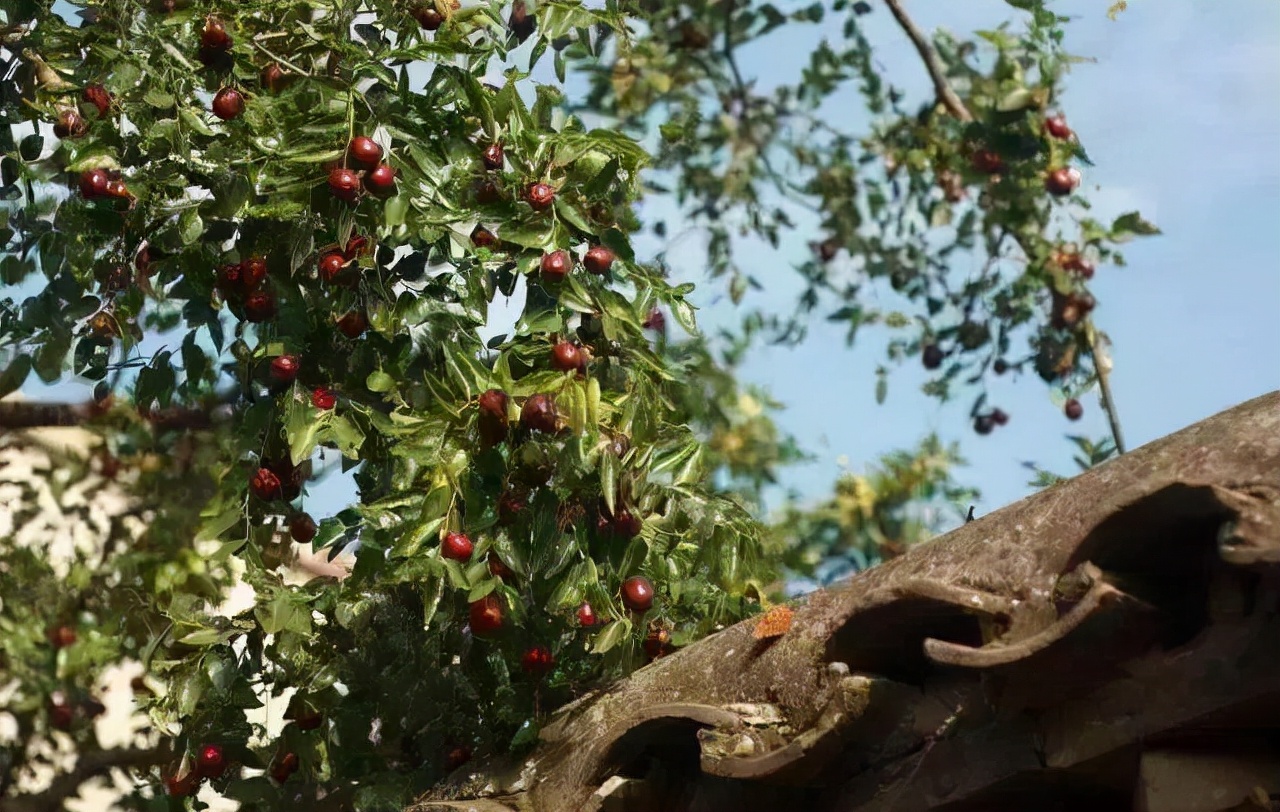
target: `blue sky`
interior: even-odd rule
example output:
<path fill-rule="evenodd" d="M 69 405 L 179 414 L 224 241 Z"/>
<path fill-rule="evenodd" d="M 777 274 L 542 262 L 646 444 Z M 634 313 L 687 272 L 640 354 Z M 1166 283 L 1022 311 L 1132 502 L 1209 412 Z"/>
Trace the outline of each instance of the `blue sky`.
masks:
<path fill-rule="evenodd" d="M 1109 1 L 1054 3 L 1057 12 L 1073 16 L 1065 44 L 1071 52 L 1097 60 L 1073 69 L 1061 105 L 1096 165 L 1085 173 L 1085 186 L 1099 220 L 1138 208 L 1165 233 L 1127 247 L 1128 268 L 1100 268 L 1092 286 L 1100 302 L 1095 319 L 1114 341 L 1113 383 L 1129 447 L 1136 447 L 1251 397 L 1280 387 L 1280 48 L 1280 5 L 1271 0 L 1233 0 L 1229 3 L 1133 1 L 1114 23 L 1105 14 Z M 1012 415 L 1011 423 L 985 438 L 968 429 L 966 396 L 943 406 L 919 393 L 924 371 L 912 363 L 892 372 L 887 403 L 875 405 L 874 371 L 883 358 L 883 342 L 870 332 L 848 351 L 843 329 L 818 320 L 800 348 L 760 348 L 742 368 L 746 379 L 764 385 L 789 406 L 779 421 L 818 459 L 789 471 L 785 485 L 814 500 L 829 492 L 843 457 L 855 471 L 894 448 L 910 446 L 930 430 L 959 441 L 970 464 L 958 477 L 982 490 L 981 515 L 1030 493 L 1022 460 L 1034 460 L 1063 474 L 1072 470 L 1067 432 L 1104 435 L 1106 424 L 1095 397 L 1085 398 L 1086 417 L 1069 425 L 1039 379 L 1002 377 L 990 386 L 991 401 Z M 880 63 L 911 98 L 924 99 L 930 88 L 918 57 L 881 4 L 872 2 L 874 13 L 863 18 Z M 961 36 L 1015 17 L 1004 0 L 909 4 L 918 25 L 928 32 L 940 26 Z M 743 70 L 766 85 L 795 76 L 806 59 L 813 28 L 772 39 L 768 52 L 743 53 Z M 771 293 L 785 302 L 807 234 L 779 253 L 754 252 L 744 269 L 776 284 Z M 309 508 L 319 517 L 333 514 L 352 497 L 347 478 L 331 477 L 312 486 Z M 695 293 L 705 324 L 731 319 L 720 286 L 711 283 Z M 28 384 L 28 397 L 76 397 L 69 386 L 51 390 Z M 855 103 L 833 123 L 859 131 Z"/>

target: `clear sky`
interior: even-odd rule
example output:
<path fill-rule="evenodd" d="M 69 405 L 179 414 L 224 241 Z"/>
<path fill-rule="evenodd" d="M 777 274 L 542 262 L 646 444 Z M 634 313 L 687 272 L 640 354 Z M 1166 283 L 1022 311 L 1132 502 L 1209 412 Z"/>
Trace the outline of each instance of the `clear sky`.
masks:
<path fill-rule="evenodd" d="M 1071 52 L 1097 60 L 1074 68 L 1060 104 L 1096 165 L 1085 173 L 1086 190 L 1101 221 L 1138 208 L 1165 233 L 1127 246 L 1128 268 L 1101 267 L 1092 285 L 1100 302 L 1095 319 L 1115 342 L 1113 384 L 1129 445 L 1135 447 L 1280 385 L 1280 5 L 1273 0 L 1177 2 L 1133 0 L 1114 23 L 1105 16 L 1110 0 L 1069 0 L 1052 4 L 1059 13 L 1074 16 L 1065 41 Z M 816 500 L 829 492 L 843 456 L 855 470 L 887 451 L 912 445 L 929 430 L 959 441 L 970 464 L 958 477 L 982 490 L 981 514 L 1029 494 L 1023 460 L 1034 460 L 1062 474 L 1073 470 L 1067 432 L 1104 435 L 1107 425 L 1095 398 L 1085 399 L 1086 415 L 1077 425 L 1067 423 L 1039 379 L 997 378 L 990 388 L 993 403 L 1011 414 L 1011 422 L 988 437 L 976 437 L 967 425 L 967 396 L 943 406 L 919 393 L 924 371 L 912 363 L 892 372 L 887 403 L 875 405 L 874 370 L 883 359 L 883 342 L 868 330 L 853 350 L 846 349 L 843 328 L 815 319 L 807 342 L 798 349 L 761 348 L 742 371 L 789 405 L 780 420 L 818 460 L 790 471 L 784 485 Z M 880 63 L 912 98 L 924 99 L 930 88 L 917 56 L 880 2 L 872 2 L 874 13 L 863 18 Z M 942 26 L 961 36 L 1017 16 L 1004 0 L 914 1 L 907 8 L 926 32 Z M 767 85 L 795 76 L 808 55 L 811 27 L 773 39 L 767 52 L 743 53 L 743 71 Z M 792 266 L 810 235 L 803 235 L 789 252 L 752 254 L 745 269 L 778 285 L 772 291 L 784 301 L 796 284 Z M 346 477 L 312 483 L 308 507 L 318 518 L 333 514 L 352 498 Z M 695 294 L 705 324 L 729 317 L 721 288 L 708 284 Z M 28 383 L 28 397 L 75 397 L 67 386 L 53 391 Z M 845 113 L 833 112 L 834 124 L 858 129 L 852 96 Z"/>

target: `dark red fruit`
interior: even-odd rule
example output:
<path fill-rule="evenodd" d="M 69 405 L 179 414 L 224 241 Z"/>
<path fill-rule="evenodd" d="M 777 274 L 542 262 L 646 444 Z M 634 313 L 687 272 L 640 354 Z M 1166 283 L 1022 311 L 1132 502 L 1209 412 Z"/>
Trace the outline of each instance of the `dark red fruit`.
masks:
<path fill-rule="evenodd" d="M 274 294 L 268 290 L 261 289 L 248 294 L 245 299 L 244 306 L 245 317 L 249 322 L 258 323 L 270 320 L 276 315 L 277 306 Z"/>
<path fill-rule="evenodd" d="M 474 192 L 476 202 L 481 205 L 489 205 L 497 203 L 503 199 L 502 193 L 498 186 L 491 180 L 485 180 L 478 183 L 475 187 Z"/>
<path fill-rule="evenodd" d="M 597 624 L 598 619 L 592 607 L 589 603 L 584 602 L 579 607 L 576 614 L 579 625 L 583 627 L 591 627 Z"/>
<path fill-rule="evenodd" d="M 60 649 L 68 647 L 74 644 L 77 640 L 77 633 L 73 627 L 66 625 L 60 625 L 55 627 L 51 627 L 47 633 L 47 638 L 52 646 L 56 649 Z"/>
<path fill-rule="evenodd" d="M 446 534 L 441 543 L 441 554 L 444 558 L 464 563 L 470 561 L 474 548 L 472 541 L 464 533 L 451 532 Z"/>
<path fill-rule="evenodd" d="M 487 564 L 490 574 L 506 582 L 513 580 L 515 573 L 501 559 L 494 550 L 490 550 L 487 556 Z"/>
<path fill-rule="evenodd" d="M 597 275 L 604 275 L 610 270 L 616 257 L 613 251 L 602 245 L 597 245 L 590 248 L 586 253 L 583 260 L 583 265 L 588 272 Z"/>
<path fill-rule="evenodd" d="M 432 5 L 417 8 L 413 13 L 414 18 L 416 19 L 422 29 L 429 31 L 437 31 L 444 21 L 444 15 Z"/>
<path fill-rule="evenodd" d="M 292 714 L 286 714 L 285 718 L 291 720 L 300 731 L 310 731 L 318 729 L 323 723 L 324 719 L 323 714 L 312 708 L 299 704 Z"/>
<path fill-rule="evenodd" d="M 536 211 L 545 211 L 553 205 L 555 196 L 555 191 L 550 185 L 543 183 L 534 183 L 527 188 L 525 197 L 526 201 Z"/>
<path fill-rule="evenodd" d="M 233 87 L 223 87 L 215 94 L 212 104 L 212 111 L 219 119 L 226 121 L 236 118 L 244 112 L 245 102 L 243 95 Z"/>
<path fill-rule="evenodd" d="M 53 127 L 54 135 L 62 139 L 81 137 L 86 134 L 88 127 L 79 113 L 71 109 L 65 109 L 59 112 L 58 118 Z"/>
<path fill-rule="evenodd" d="M 1086 279 L 1090 279 L 1094 276 L 1095 270 L 1095 265 L 1079 253 L 1070 253 L 1059 256 L 1059 261 L 1064 270 L 1075 273 Z"/>
<path fill-rule="evenodd" d="M 1060 113 L 1046 118 L 1044 122 L 1044 128 L 1046 133 L 1051 137 L 1056 139 L 1065 140 L 1071 138 L 1072 132 L 1064 116 Z"/>
<path fill-rule="evenodd" d="M 645 640 L 643 646 L 647 658 L 650 662 L 670 653 L 670 631 L 660 628 L 650 631 Z"/>
<path fill-rule="evenodd" d="M 217 17 L 211 16 L 206 19 L 205 25 L 201 32 L 200 43 L 202 47 L 215 51 L 225 51 L 230 49 L 232 45 L 232 39 L 227 31 L 223 22 Z"/>
<path fill-rule="evenodd" d="M 976 433 L 980 435 L 989 435 L 995 426 L 995 422 L 990 415 L 984 414 L 975 417 L 973 425 Z"/>
<path fill-rule="evenodd" d="M 624 581 L 621 588 L 621 598 L 624 605 L 628 610 L 637 613 L 643 613 L 652 608 L 654 601 L 654 589 L 651 581 L 642 576 L 634 576 Z"/>
<path fill-rule="evenodd" d="M 258 288 L 267 276 L 268 270 L 265 259 L 259 256 L 253 256 L 241 263 L 241 274 L 240 283 L 245 292 L 250 292 Z"/>
<path fill-rule="evenodd" d="M 278 64 L 273 62 L 264 67 L 260 74 L 260 84 L 267 90 L 272 93 L 276 93 L 283 89 L 288 83 L 290 78 Z"/>
<path fill-rule="evenodd" d="M 270 463 L 266 466 L 277 478 L 281 484 L 281 495 L 284 501 L 290 502 L 296 499 L 300 494 L 303 481 L 303 471 L 301 467 L 293 465 L 287 457 Z"/>
<path fill-rule="evenodd" d="M 1073 167 L 1060 167 L 1049 172 L 1045 179 L 1045 189 L 1054 196 L 1065 196 L 1071 194 L 1080 184 L 1082 179 L 1079 171 Z"/>
<path fill-rule="evenodd" d="M 270 770 L 270 775 L 275 782 L 281 784 L 285 783 L 299 768 L 299 759 L 296 753 L 290 751 L 282 754 L 272 764 Z"/>
<path fill-rule="evenodd" d="M 541 278 L 545 281 L 554 283 L 562 281 L 568 274 L 572 264 L 569 254 L 564 250 L 543 254 L 540 264 Z"/>
<path fill-rule="evenodd" d="M 518 41 L 522 43 L 532 35 L 536 28 L 536 18 L 529 14 L 525 0 L 515 0 L 512 6 L 508 21 L 509 30 L 513 33 Z"/>
<path fill-rule="evenodd" d="M 349 160 L 361 169 L 372 169 L 381 162 L 383 155 L 383 149 L 376 141 L 366 136 L 355 136 L 349 143 L 347 153 Z"/>
<path fill-rule="evenodd" d="M 499 170 L 503 168 L 504 162 L 504 148 L 502 142 L 495 142 L 486 147 L 482 154 L 482 161 L 487 170 Z"/>
<path fill-rule="evenodd" d="M 348 202 L 354 202 L 358 197 L 361 185 L 360 178 L 355 171 L 340 167 L 334 167 L 329 173 L 327 182 L 330 192 L 339 199 Z"/>
<path fill-rule="evenodd" d="M 243 274 L 242 264 L 226 264 L 217 270 L 215 285 L 224 298 L 240 293 Z"/>
<path fill-rule="evenodd" d="M 471 234 L 471 239 L 474 245 L 479 248 L 491 248 L 497 244 L 498 240 L 494 234 L 483 226 L 477 225 Z"/>
<path fill-rule="evenodd" d="M 1074 421 L 1078 420 L 1083 416 L 1084 410 L 1083 405 L 1076 399 L 1073 398 L 1066 401 L 1064 405 L 1064 414 L 1070 420 Z"/>
<path fill-rule="evenodd" d="M 308 514 L 302 513 L 297 515 L 290 521 L 289 530 L 291 538 L 296 542 L 302 544 L 308 544 L 313 540 L 317 533 L 318 529 L 315 520 Z"/>
<path fill-rule="evenodd" d="M 100 117 L 106 116 L 110 110 L 112 102 L 111 96 L 103 85 L 95 83 L 86 86 L 82 92 L 82 100 L 87 103 L 94 105 L 98 112 Z"/>
<path fill-rule="evenodd" d="M 554 433 L 557 428 L 557 416 L 553 398 L 546 394 L 535 394 L 526 400 L 521 410 L 520 423 L 526 429 L 548 433 Z"/>
<path fill-rule="evenodd" d="M 552 653 L 544 646 L 539 645 L 528 649 L 521 658 L 521 667 L 524 672 L 532 676 L 542 676 L 551 671 L 554 666 L 555 659 Z"/>
<path fill-rule="evenodd" d="M 365 254 L 369 253 L 372 247 L 369 242 L 369 238 L 362 235 L 356 235 L 351 238 L 343 249 L 343 255 L 346 259 L 351 260 Z"/>
<path fill-rule="evenodd" d="M 978 149 L 971 156 L 970 161 L 972 168 L 976 171 L 983 174 L 995 174 L 1001 172 L 1004 168 L 1004 163 L 1001 157 L 996 153 L 987 149 Z"/>
<path fill-rule="evenodd" d="M 612 526 L 615 534 L 628 540 L 638 535 L 642 529 L 642 520 L 635 516 L 626 507 L 619 507 L 613 518 Z"/>
<path fill-rule="evenodd" d="M 644 328 L 653 330 L 658 333 L 665 334 L 666 330 L 665 316 L 661 310 L 656 307 L 650 311 L 642 325 Z"/>
<path fill-rule="evenodd" d="M 367 191 L 377 197 L 387 197 L 396 194 L 396 170 L 388 164 L 380 164 L 365 175 L 364 184 Z"/>
<path fill-rule="evenodd" d="M 1007 424 L 1009 420 L 1009 415 L 1001 409 L 997 408 L 991 412 L 990 416 L 992 420 L 996 425 L 1003 426 Z"/>
<path fill-rule="evenodd" d="M 93 199 L 106 196 L 110 180 L 108 173 L 104 169 L 89 169 L 80 174 L 79 189 L 82 196 L 87 199 Z"/>
<path fill-rule="evenodd" d="M 323 387 L 318 387 L 312 391 L 311 399 L 314 407 L 320 410 L 326 410 L 334 408 L 336 404 L 336 396 L 330 389 Z"/>
<path fill-rule="evenodd" d="M 1009 366 L 1007 362 L 1003 359 L 997 359 L 993 364 L 993 370 L 996 375 L 1003 375 L 1008 370 Z"/>
<path fill-rule="evenodd" d="M 368 328 L 368 321 L 364 313 L 360 311 L 352 311 L 345 314 L 338 320 L 337 325 L 340 331 L 347 337 L 351 339 L 359 338 Z"/>
<path fill-rule="evenodd" d="M 105 196 L 120 199 L 131 200 L 133 197 L 125 183 L 119 179 L 112 179 L 108 181 L 105 191 Z"/>
<path fill-rule="evenodd" d="M 323 255 L 320 259 L 318 265 L 318 271 L 321 280 L 327 283 L 333 282 L 342 272 L 346 265 L 348 260 L 341 254 L 336 252 L 332 252 Z"/>
<path fill-rule="evenodd" d="M 497 505 L 498 523 L 502 526 L 509 526 L 516 521 L 520 513 L 526 509 L 525 499 L 513 491 L 507 491 L 500 498 Z"/>
<path fill-rule="evenodd" d="M 925 368 L 929 370 L 934 370 L 940 367 L 944 359 L 944 353 L 936 344 L 926 344 L 922 351 L 922 361 Z"/>
<path fill-rule="evenodd" d="M 481 394 L 479 398 L 479 406 L 482 414 L 506 423 L 507 418 L 508 396 L 503 390 L 495 389 L 490 389 Z"/>
<path fill-rule="evenodd" d="M 479 401 L 480 412 L 478 426 L 482 441 L 485 446 L 497 445 L 507 437 L 509 422 L 507 411 L 508 397 L 503 390 L 491 389 L 481 394 Z"/>
<path fill-rule="evenodd" d="M 227 764 L 222 746 L 214 744 L 206 744 L 201 746 L 196 759 L 196 770 L 202 777 L 211 779 L 221 777 L 226 770 Z"/>
<path fill-rule="evenodd" d="M 471 748 L 465 745 L 459 745 L 450 749 L 445 760 L 445 768 L 446 772 L 453 772 L 471 760 L 472 754 Z"/>
<path fill-rule="evenodd" d="M 273 359 L 270 366 L 271 377 L 276 381 L 283 384 L 290 384 L 296 379 L 300 366 L 298 357 L 294 355 L 282 355 Z"/>
<path fill-rule="evenodd" d="M 265 467 L 260 467 L 252 476 L 250 480 L 250 490 L 253 495 L 261 500 L 268 501 L 278 498 L 281 493 L 281 482 L 277 474 Z"/>
<path fill-rule="evenodd" d="M 201 781 L 201 776 L 193 769 L 184 776 L 170 775 L 164 779 L 166 795 L 176 798 L 188 797 L 195 794 Z"/>
<path fill-rule="evenodd" d="M 496 594 L 490 593 L 483 598 L 470 604 L 469 609 L 469 624 L 474 635 L 485 635 L 497 631 L 503 625 L 504 607 L 502 601 Z"/>
<path fill-rule="evenodd" d="M 74 708 L 66 702 L 65 697 L 59 693 L 50 698 L 47 710 L 49 723 L 55 730 L 70 731 L 74 721 Z"/>
<path fill-rule="evenodd" d="M 561 371 L 579 370 L 585 367 L 585 361 L 581 349 L 576 345 L 567 341 L 562 341 L 553 346 L 551 357 L 551 366 L 555 369 Z"/>

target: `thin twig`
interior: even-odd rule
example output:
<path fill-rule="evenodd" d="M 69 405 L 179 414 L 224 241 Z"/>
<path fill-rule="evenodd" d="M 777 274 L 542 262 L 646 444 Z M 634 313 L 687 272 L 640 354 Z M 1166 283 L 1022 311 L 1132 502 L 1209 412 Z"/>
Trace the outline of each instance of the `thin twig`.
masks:
<path fill-rule="evenodd" d="M 901 0 L 885 0 L 886 4 L 897 21 L 912 42 L 922 59 L 933 83 L 938 101 L 956 118 L 963 122 L 972 122 L 973 117 L 946 79 L 945 69 L 936 51 L 923 33 L 919 30 L 901 5 Z"/>

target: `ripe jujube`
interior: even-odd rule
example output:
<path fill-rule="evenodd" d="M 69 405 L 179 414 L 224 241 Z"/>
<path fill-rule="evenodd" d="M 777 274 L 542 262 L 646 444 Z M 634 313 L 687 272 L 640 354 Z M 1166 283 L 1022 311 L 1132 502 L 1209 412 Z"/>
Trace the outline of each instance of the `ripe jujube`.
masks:
<path fill-rule="evenodd" d="M 354 202 L 358 197 L 361 186 L 360 178 L 355 171 L 340 167 L 334 167 L 329 173 L 327 181 L 329 189 L 333 196 L 346 202 Z"/>
<path fill-rule="evenodd" d="M 1083 405 L 1077 399 L 1073 398 L 1066 401 L 1064 405 L 1064 414 L 1070 420 L 1074 421 L 1078 420 L 1083 416 L 1084 410 Z"/>
<path fill-rule="evenodd" d="M 232 39 L 223 22 L 218 17 L 208 16 L 200 36 L 200 43 L 202 47 L 215 51 L 226 51 L 232 47 Z"/>
<path fill-rule="evenodd" d="M 475 546 L 466 534 L 455 532 L 447 533 L 441 543 L 441 557 L 463 563 L 469 562 Z"/>
<path fill-rule="evenodd" d="M 364 169 L 372 169 L 381 162 L 383 155 L 383 148 L 373 139 L 366 136 L 355 136 L 349 143 L 347 153 L 349 160 L 358 167 Z"/>
<path fill-rule="evenodd" d="M 490 389 L 480 395 L 479 402 L 480 412 L 478 422 L 478 429 L 483 443 L 487 446 L 495 445 L 503 441 L 507 436 L 509 425 L 509 420 L 507 412 L 508 402 L 508 396 L 504 391 L 496 389 Z"/>
<path fill-rule="evenodd" d="M 472 633 L 481 636 L 492 633 L 500 629 L 503 623 L 504 608 L 501 598 L 494 593 L 490 593 L 479 600 L 471 603 L 469 607 L 469 623 Z"/>
<path fill-rule="evenodd" d="M 935 344 L 926 344 L 922 351 L 922 363 L 927 370 L 934 370 L 940 367 L 944 359 L 944 354 L 940 347 Z"/>
<path fill-rule="evenodd" d="M 522 657 L 521 664 L 522 670 L 533 676 L 542 676 L 549 672 L 554 666 L 555 659 L 552 653 L 544 646 L 539 645 L 528 649 Z"/>
<path fill-rule="evenodd" d="M 53 127 L 53 131 L 56 137 L 64 139 L 81 137 L 86 134 L 88 127 L 79 113 L 71 109 L 65 109 L 59 112 L 58 118 Z"/>
<path fill-rule="evenodd" d="M 352 311 L 345 314 L 337 320 L 337 325 L 340 331 L 347 337 L 351 339 L 359 338 L 368 328 L 368 322 L 366 317 L 362 311 Z"/>
<path fill-rule="evenodd" d="M 624 581 L 621 588 L 621 598 L 624 605 L 628 610 L 637 613 L 643 613 L 652 608 L 654 601 L 654 589 L 651 581 L 643 576 L 634 576 Z"/>
<path fill-rule="evenodd" d="M 279 497 L 281 492 L 281 483 L 279 477 L 272 471 L 265 467 L 260 467 L 251 477 L 249 485 L 251 493 L 256 497 L 264 501 L 270 501 Z"/>
<path fill-rule="evenodd" d="M 572 264 L 568 252 L 561 250 L 544 254 L 540 263 L 541 278 L 548 282 L 560 282 L 567 276 Z"/>
<path fill-rule="evenodd" d="M 1061 140 L 1065 140 L 1071 138 L 1072 132 L 1064 116 L 1060 113 L 1055 115 L 1047 117 L 1044 122 L 1045 131 L 1050 137 Z"/>
<path fill-rule="evenodd" d="M 271 766 L 270 773 L 272 778 L 276 783 L 283 784 L 299 769 L 299 759 L 296 753 L 290 751 L 282 754 L 275 760 Z"/>
<path fill-rule="evenodd" d="M 502 142 L 494 142 L 484 149 L 481 156 L 484 166 L 489 170 L 499 170 L 503 168 L 504 162 L 504 148 Z"/>
<path fill-rule="evenodd" d="M 1081 173 L 1073 167 L 1060 167 L 1049 172 L 1045 178 L 1045 188 L 1052 195 L 1061 197 L 1071 194 L 1081 183 Z"/>
<path fill-rule="evenodd" d="M 269 290 L 261 289 L 253 292 L 246 296 L 244 303 L 244 311 L 246 320 L 255 323 L 259 323 L 270 320 L 276 315 L 277 309 L 275 295 Z"/>
<path fill-rule="evenodd" d="M 271 376 L 276 381 L 283 384 L 291 384 L 297 377 L 300 366 L 298 357 L 294 355 L 281 355 L 273 359 L 270 365 Z"/>
<path fill-rule="evenodd" d="M 527 399 L 522 408 L 520 417 L 521 425 L 527 429 L 547 433 L 555 433 L 557 426 L 557 417 L 554 402 L 551 396 L 546 394 L 535 394 Z"/>
<path fill-rule="evenodd" d="M 96 168 L 82 172 L 79 181 L 79 189 L 82 196 L 87 199 L 93 199 L 105 196 L 111 179 L 104 169 Z"/>
<path fill-rule="evenodd" d="M 591 627 L 597 624 L 598 619 L 590 603 L 584 602 L 579 607 L 576 614 L 577 620 L 580 626 L 585 627 Z"/>
<path fill-rule="evenodd" d="M 315 521 L 309 514 L 301 513 L 293 517 L 289 526 L 290 537 L 299 544 L 308 544 L 315 538 L 318 529 Z"/>
<path fill-rule="evenodd" d="M 245 103 L 243 95 L 233 87 L 223 87 L 214 96 L 211 107 L 213 114 L 222 120 L 227 121 L 238 117 L 244 111 Z"/>
<path fill-rule="evenodd" d="M 477 225 L 471 234 L 471 239 L 474 245 L 479 248 L 491 248 L 496 245 L 498 241 L 496 235 L 483 226 Z"/>
<path fill-rule="evenodd" d="M 555 197 L 555 190 L 550 185 L 543 183 L 534 183 L 529 186 L 526 191 L 525 198 L 526 202 L 536 211 L 541 212 L 548 210 L 553 205 Z"/>
<path fill-rule="evenodd" d="M 583 259 L 583 265 L 588 272 L 597 275 L 604 275 L 610 270 L 616 257 L 613 251 L 602 245 L 594 245 L 587 251 Z"/>
<path fill-rule="evenodd" d="M 259 256 L 252 256 L 240 264 L 241 273 L 240 283 L 245 292 L 250 292 L 258 288 L 267 276 L 268 270 L 265 259 Z"/>
<path fill-rule="evenodd" d="M 366 190 L 372 195 L 379 197 L 386 197 L 396 194 L 396 169 L 386 164 L 380 164 L 365 174 L 364 183 Z"/>
<path fill-rule="evenodd" d="M 561 341 L 554 345 L 551 355 L 551 367 L 560 371 L 571 371 L 585 368 L 585 361 L 581 349 L 571 342 Z"/>
<path fill-rule="evenodd" d="M 206 744 L 201 746 L 196 759 L 198 773 L 204 778 L 217 778 L 224 774 L 227 765 L 223 749 L 219 744 Z"/>
<path fill-rule="evenodd" d="M 82 93 L 82 100 L 87 103 L 93 104 L 99 113 L 99 117 L 105 117 L 110 109 L 112 101 L 110 94 L 103 85 L 95 83 L 85 87 Z"/>
<path fill-rule="evenodd" d="M 336 252 L 332 252 L 323 255 L 318 262 L 318 272 L 321 280 L 327 283 L 332 282 L 341 274 L 346 265 L 348 260 L 341 254 Z"/>
<path fill-rule="evenodd" d="M 336 395 L 329 389 L 325 387 L 317 387 L 312 391 L 311 398 L 313 406 L 317 409 L 322 410 L 332 409 L 336 404 Z"/>

